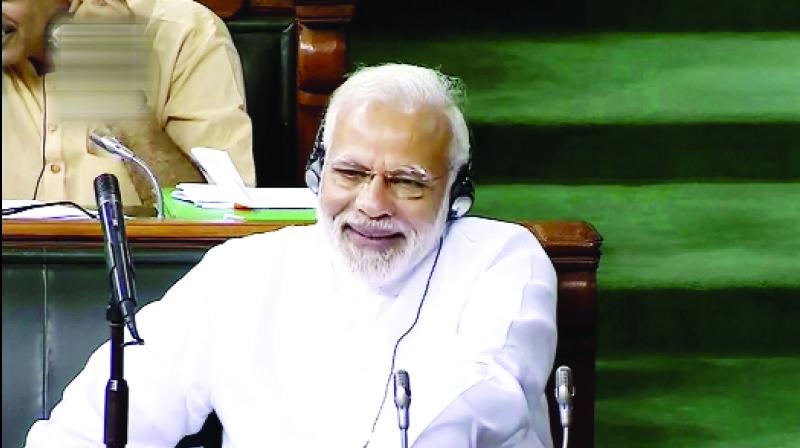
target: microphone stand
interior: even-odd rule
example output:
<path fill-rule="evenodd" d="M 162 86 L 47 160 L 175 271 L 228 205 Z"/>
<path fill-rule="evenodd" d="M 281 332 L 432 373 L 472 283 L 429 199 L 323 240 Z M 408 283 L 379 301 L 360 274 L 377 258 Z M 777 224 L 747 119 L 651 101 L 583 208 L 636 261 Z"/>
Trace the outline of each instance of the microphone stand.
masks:
<path fill-rule="evenodd" d="M 110 331 L 110 342 L 111 366 L 110 377 L 105 390 L 104 441 L 107 448 L 123 448 L 127 442 L 128 420 L 128 407 L 129 399 L 127 383 L 123 377 L 124 367 L 124 330 L 125 324 L 119 307 L 114 301 L 113 293 L 111 293 L 110 300 L 106 312 L 106 317 L 109 323 Z"/>

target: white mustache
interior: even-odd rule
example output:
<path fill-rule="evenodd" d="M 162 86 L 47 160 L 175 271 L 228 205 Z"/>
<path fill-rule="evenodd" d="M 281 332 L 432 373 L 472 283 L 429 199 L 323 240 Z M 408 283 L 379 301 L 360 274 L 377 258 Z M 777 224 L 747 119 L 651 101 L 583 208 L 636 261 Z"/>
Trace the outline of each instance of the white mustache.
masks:
<path fill-rule="evenodd" d="M 369 231 L 391 233 L 401 233 L 405 235 L 407 233 L 405 228 L 390 218 L 378 220 L 372 220 L 356 215 L 338 216 L 337 219 L 340 229 L 345 225 L 349 225 L 358 228 Z"/>

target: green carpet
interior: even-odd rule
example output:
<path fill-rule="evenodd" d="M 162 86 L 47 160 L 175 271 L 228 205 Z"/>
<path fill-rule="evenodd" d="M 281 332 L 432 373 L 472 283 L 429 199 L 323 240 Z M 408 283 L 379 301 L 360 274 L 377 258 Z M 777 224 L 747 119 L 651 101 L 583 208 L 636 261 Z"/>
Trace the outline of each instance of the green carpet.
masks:
<path fill-rule="evenodd" d="M 680 358 L 662 357 L 617 358 L 598 361 L 597 369 L 597 394 L 596 398 L 597 428 L 595 437 L 596 447 L 631 447 L 670 448 L 681 447 L 738 448 L 770 447 L 797 448 L 800 444 L 800 421 L 797 416 L 800 405 L 800 357 L 742 358 L 688 357 Z"/>
<path fill-rule="evenodd" d="M 614 33 L 547 36 L 535 34 L 477 33 L 419 37 L 382 35 L 351 39 L 351 59 L 355 65 L 385 62 L 408 62 L 439 68 L 464 80 L 468 93 L 467 114 L 471 122 L 543 124 L 687 123 L 800 122 L 800 33 L 664 33 L 660 34 Z"/>
<path fill-rule="evenodd" d="M 631 186 L 479 185 L 476 192 L 475 214 L 514 220 L 582 219 L 592 223 L 604 237 L 602 261 L 598 273 L 598 283 L 603 290 L 658 288 L 710 289 L 742 287 L 777 287 L 800 288 L 800 183 L 764 183 L 680 184 Z"/>

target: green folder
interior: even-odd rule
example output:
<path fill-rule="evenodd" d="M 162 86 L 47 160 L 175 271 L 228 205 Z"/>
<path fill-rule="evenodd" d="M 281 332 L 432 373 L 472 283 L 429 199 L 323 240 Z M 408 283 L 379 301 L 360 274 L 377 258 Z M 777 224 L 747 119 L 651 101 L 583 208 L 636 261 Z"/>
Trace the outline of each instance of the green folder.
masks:
<path fill-rule="evenodd" d="M 246 221 L 316 221 L 316 214 L 315 209 L 259 209 L 255 210 L 225 209 L 205 209 L 188 202 L 175 199 L 170 195 L 176 188 L 162 188 L 164 203 L 164 213 L 166 218 L 172 218 L 186 220 L 209 221 L 220 221 L 225 219 L 226 215 L 231 215 Z"/>

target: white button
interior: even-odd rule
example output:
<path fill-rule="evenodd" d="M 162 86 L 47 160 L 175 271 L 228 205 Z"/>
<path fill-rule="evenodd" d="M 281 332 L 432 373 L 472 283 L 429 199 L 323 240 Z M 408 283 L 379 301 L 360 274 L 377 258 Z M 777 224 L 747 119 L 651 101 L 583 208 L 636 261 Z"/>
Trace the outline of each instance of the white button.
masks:
<path fill-rule="evenodd" d="M 50 169 L 53 174 L 57 174 L 61 172 L 61 166 L 57 164 L 51 164 L 50 167 Z"/>
<path fill-rule="evenodd" d="M 47 126 L 47 128 L 49 132 L 53 132 L 57 131 L 58 127 L 58 124 L 56 123 L 49 123 Z"/>

